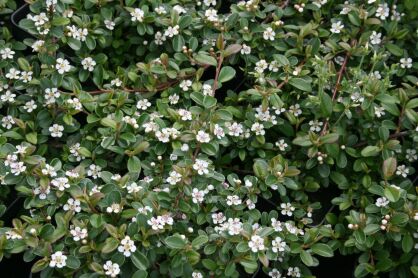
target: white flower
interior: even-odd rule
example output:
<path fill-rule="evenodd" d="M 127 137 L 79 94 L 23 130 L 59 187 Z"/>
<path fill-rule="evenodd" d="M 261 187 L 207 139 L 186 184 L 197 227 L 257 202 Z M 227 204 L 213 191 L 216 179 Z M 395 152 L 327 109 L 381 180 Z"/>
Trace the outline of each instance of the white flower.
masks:
<path fill-rule="evenodd" d="M 215 124 L 213 132 L 214 135 L 219 139 L 223 138 L 225 135 L 225 133 L 222 127 L 221 127 L 217 124 Z"/>
<path fill-rule="evenodd" d="M 166 42 L 166 36 L 159 31 L 155 33 L 154 37 L 154 41 L 156 45 L 162 45 L 165 40 Z"/>
<path fill-rule="evenodd" d="M 9 115 L 2 118 L 2 126 L 7 129 L 11 129 L 12 127 L 15 123 L 15 122 L 12 116 Z"/>
<path fill-rule="evenodd" d="M 220 213 L 213 213 L 211 216 L 214 224 L 220 224 L 224 222 L 225 222 L 226 218 L 222 212 L 218 212 Z"/>
<path fill-rule="evenodd" d="M 332 25 L 330 31 L 337 34 L 341 32 L 341 31 L 344 27 L 344 26 L 341 21 L 336 21 L 338 22 L 332 23 Z"/>
<path fill-rule="evenodd" d="M 20 71 L 14 68 L 10 68 L 8 72 L 5 76 L 6 78 L 11 79 L 19 79 L 19 77 Z"/>
<path fill-rule="evenodd" d="M 54 124 L 50 127 L 49 128 L 49 132 L 50 132 L 52 137 L 62 137 L 63 135 L 64 127 L 62 125 Z"/>
<path fill-rule="evenodd" d="M 57 175 L 57 173 L 54 167 L 48 164 L 46 164 L 44 168 L 41 170 L 42 174 L 48 176 L 52 177 L 56 177 Z"/>
<path fill-rule="evenodd" d="M 118 78 L 111 80 L 111 86 L 117 87 L 121 87 L 122 83 L 122 81 Z"/>
<path fill-rule="evenodd" d="M 129 236 L 125 236 L 125 238 L 121 240 L 121 245 L 119 245 L 118 250 L 120 252 L 126 257 L 130 257 L 132 253 L 136 251 L 136 247 L 133 240 L 131 240 Z"/>
<path fill-rule="evenodd" d="M 199 175 L 201 175 L 208 174 L 209 172 L 208 168 L 209 164 L 207 161 L 199 159 L 196 159 L 195 163 L 193 165 L 193 169 L 197 171 Z"/>
<path fill-rule="evenodd" d="M 377 9 L 376 12 L 376 16 L 382 20 L 384 20 L 389 16 L 389 12 L 390 10 L 387 3 L 382 3 L 384 4 L 379 4 Z"/>
<path fill-rule="evenodd" d="M 184 91 L 188 91 L 190 86 L 192 85 L 192 81 L 190 80 L 185 80 L 181 81 L 179 85 L 182 90 Z"/>
<path fill-rule="evenodd" d="M 154 11 L 159 15 L 163 15 L 167 13 L 166 8 L 165 10 L 164 6 L 159 6 L 155 8 Z"/>
<path fill-rule="evenodd" d="M 279 206 L 281 207 L 281 211 L 282 215 L 292 216 L 294 209 L 295 211 L 295 207 L 293 207 L 290 203 L 283 203 Z"/>
<path fill-rule="evenodd" d="M 196 136 L 196 140 L 201 143 L 209 143 L 211 139 L 210 140 L 210 136 L 209 134 L 202 130 L 198 131 L 198 132 Z"/>
<path fill-rule="evenodd" d="M 186 13 L 187 12 L 186 9 L 185 10 L 182 6 L 178 5 L 175 5 L 173 8 L 174 12 L 175 10 L 179 15 L 183 13 Z"/>
<path fill-rule="evenodd" d="M 289 266 L 287 275 L 293 277 L 301 277 L 300 269 L 297 267 L 290 267 Z"/>
<path fill-rule="evenodd" d="M 87 229 L 85 228 L 75 227 L 70 230 L 71 235 L 73 236 L 73 240 L 75 241 L 79 241 L 86 238 L 88 234 Z"/>
<path fill-rule="evenodd" d="M 66 100 L 66 102 L 69 106 L 70 107 L 76 110 L 81 111 L 82 109 L 82 105 L 79 99 L 77 98 L 74 98 Z"/>
<path fill-rule="evenodd" d="M 205 194 L 205 192 L 200 190 L 197 188 L 193 188 L 192 195 L 192 199 L 193 203 L 197 203 L 195 204 L 201 203 L 203 202 Z"/>
<path fill-rule="evenodd" d="M 151 103 L 146 99 L 142 99 L 137 102 L 136 107 L 141 110 L 147 110 L 150 106 L 151 108 Z"/>
<path fill-rule="evenodd" d="M 45 42 L 44 40 L 38 40 L 34 42 L 31 47 L 32 47 L 32 51 L 35 52 L 39 52 L 43 46 L 44 46 Z"/>
<path fill-rule="evenodd" d="M 202 87 L 203 91 L 203 95 L 213 96 L 213 90 L 212 86 L 208 84 L 204 84 Z"/>
<path fill-rule="evenodd" d="M 127 187 L 128 193 L 136 193 L 140 191 L 142 188 L 143 190 L 143 187 L 138 185 L 137 183 L 134 182 L 130 183 Z"/>
<path fill-rule="evenodd" d="M 323 122 L 316 120 L 311 121 L 313 120 L 309 121 L 310 129 L 310 131 L 316 132 L 320 132 L 322 128 L 323 124 Z"/>
<path fill-rule="evenodd" d="M 19 79 L 23 81 L 25 83 L 27 83 L 31 81 L 32 79 L 33 72 L 31 71 L 23 71 L 22 70 L 21 75 Z"/>
<path fill-rule="evenodd" d="M 175 105 L 173 104 L 177 104 L 180 98 L 177 94 L 172 94 L 174 95 L 170 95 L 168 98 L 170 102 L 170 104 Z"/>
<path fill-rule="evenodd" d="M 14 103 L 15 101 L 16 94 L 13 93 L 9 90 L 7 90 L 5 94 L 1 95 L 0 99 L 3 103 L 4 102 Z"/>
<path fill-rule="evenodd" d="M 108 260 L 103 266 L 104 271 L 105 269 L 105 274 L 108 276 L 112 277 L 116 277 L 120 272 L 120 268 L 118 264 L 116 263 L 112 263 L 112 261 Z"/>
<path fill-rule="evenodd" d="M 375 205 L 378 207 L 385 207 L 389 204 L 389 200 L 385 197 L 380 197 L 376 199 Z"/>
<path fill-rule="evenodd" d="M 151 227 L 154 230 L 160 230 L 164 229 L 164 224 L 162 222 L 161 216 L 156 217 L 158 218 L 153 217 L 149 220 L 147 222 Z"/>
<path fill-rule="evenodd" d="M 418 158 L 417 151 L 413 149 L 407 149 L 406 152 L 406 156 L 405 156 L 406 158 L 409 162 L 413 162 L 417 160 Z"/>
<path fill-rule="evenodd" d="M 10 231 L 6 231 L 6 239 L 9 239 L 7 240 L 11 239 L 13 240 L 18 239 L 18 240 L 23 238 L 22 236 L 15 231 L 13 230 L 8 230 Z"/>
<path fill-rule="evenodd" d="M 202 273 L 195 271 L 193 271 L 192 274 L 192 278 L 203 278 L 203 277 Z"/>
<path fill-rule="evenodd" d="M 104 20 L 104 23 L 107 29 L 112 30 L 114 30 L 115 24 L 116 23 L 111 20 Z"/>
<path fill-rule="evenodd" d="M 267 274 L 272 278 L 281 278 L 282 276 L 280 272 L 275 268 L 274 268 Z"/>
<path fill-rule="evenodd" d="M 144 17 L 144 12 L 139 8 L 135 8 L 134 11 L 133 11 L 130 13 L 132 17 L 131 18 L 131 19 L 134 23 L 135 21 L 142 22 Z"/>
<path fill-rule="evenodd" d="M 191 121 L 192 119 L 192 114 L 191 112 L 184 109 L 180 109 L 179 108 L 178 113 L 181 117 L 182 120 L 185 121 Z"/>
<path fill-rule="evenodd" d="M 60 191 L 64 191 L 66 189 L 70 188 L 70 184 L 68 182 L 68 178 L 64 177 L 60 177 L 53 179 L 50 183 Z"/>
<path fill-rule="evenodd" d="M 256 252 L 261 251 L 265 249 L 264 243 L 264 239 L 257 235 L 253 235 L 252 237 L 251 235 L 251 239 L 248 243 L 248 247 L 249 246 L 252 252 Z"/>
<path fill-rule="evenodd" d="M 87 175 L 93 177 L 93 179 L 98 179 L 96 178 L 100 177 L 101 173 L 101 167 L 97 165 L 93 164 L 92 163 L 89 167 L 89 169 L 87 171 Z"/>
<path fill-rule="evenodd" d="M 58 58 L 56 61 L 56 63 L 55 67 L 58 71 L 59 74 L 64 74 L 65 72 L 69 72 L 71 68 L 70 64 L 68 60 L 62 58 Z"/>
<path fill-rule="evenodd" d="M 242 200 L 238 197 L 240 196 L 234 195 L 230 195 L 232 196 L 227 196 L 226 202 L 228 206 L 237 205 L 238 205 L 242 204 Z"/>
<path fill-rule="evenodd" d="M 412 66 L 412 59 L 408 57 L 409 58 L 401 58 L 400 60 L 400 64 L 401 68 L 411 68 Z"/>
<path fill-rule="evenodd" d="M 380 118 L 381 116 L 385 115 L 385 111 L 384 107 L 381 107 L 375 106 L 374 109 L 375 110 L 374 113 L 376 116 L 376 117 Z"/>
<path fill-rule="evenodd" d="M 5 49 L 1 49 L 0 52 L 2 59 L 13 59 L 13 57 L 15 53 L 15 51 L 14 51 L 9 48 L 3 48 Z"/>
<path fill-rule="evenodd" d="M 240 218 L 229 218 L 227 222 L 223 224 L 228 231 L 228 234 L 231 235 L 231 236 L 240 234 L 243 228 L 242 227 L 243 225 L 239 219 Z"/>
<path fill-rule="evenodd" d="M 283 228 L 282 223 L 278 220 L 275 219 L 277 218 L 271 218 L 272 226 L 273 229 L 277 232 L 279 232 L 283 230 Z"/>
<path fill-rule="evenodd" d="M 243 44 L 241 50 L 241 54 L 245 55 L 249 55 L 251 52 L 251 47 L 246 45 L 247 44 Z"/>
<path fill-rule="evenodd" d="M 283 140 L 285 139 L 280 139 L 279 141 L 274 144 L 279 148 L 280 151 L 285 151 L 288 146 L 288 144 Z"/>
<path fill-rule="evenodd" d="M 260 123 L 257 122 L 253 124 L 251 128 L 251 131 L 255 132 L 256 135 L 265 135 L 264 125 Z"/>
<path fill-rule="evenodd" d="M 170 37 L 170 38 L 179 34 L 179 27 L 180 29 L 179 25 L 175 25 L 174 27 L 169 26 L 166 31 L 165 30 L 164 36 L 169 37 Z"/>
<path fill-rule="evenodd" d="M 121 210 L 121 205 L 116 203 L 112 203 L 114 204 L 111 204 L 111 206 L 107 207 L 106 210 L 107 213 L 119 213 Z"/>
<path fill-rule="evenodd" d="M 264 40 L 268 40 L 273 41 L 275 40 L 275 36 L 276 34 L 274 30 L 270 27 L 267 27 L 265 31 L 263 32 L 263 36 Z"/>
<path fill-rule="evenodd" d="M 69 211 L 79 212 L 81 211 L 81 207 L 80 204 L 81 204 L 79 200 L 74 200 L 73 198 L 69 198 L 67 201 L 67 202 L 63 207 L 64 210 L 67 211 L 71 210 Z"/>
<path fill-rule="evenodd" d="M 166 180 L 169 184 L 174 185 L 181 181 L 181 176 L 182 178 L 181 174 L 175 171 L 171 171 L 169 174 L 169 176 Z"/>
<path fill-rule="evenodd" d="M 219 21 L 218 20 L 217 10 L 213 8 L 210 8 L 205 11 L 205 17 L 206 17 L 208 21 L 213 22 Z"/>
<path fill-rule="evenodd" d="M 298 104 L 294 104 L 296 105 L 291 105 L 289 108 L 289 112 L 293 113 L 295 117 L 296 117 L 302 114 L 302 110 L 300 109 L 300 105 Z"/>
<path fill-rule="evenodd" d="M 381 38 L 382 34 L 380 33 L 375 32 L 377 31 L 373 31 L 370 37 L 370 40 L 371 44 L 376 45 L 381 43 Z"/>
<path fill-rule="evenodd" d="M 287 245 L 286 244 L 281 237 L 276 237 L 272 242 L 272 251 L 276 253 L 280 252 L 284 252 Z"/>
<path fill-rule="evenodd" d="M 60 251 L 58 251 L 51 255 L 51 260 L 49 264 L 50 267 L 55 268 L 62 268 L 67 265 L 66 264 L 67 256 L 63 255 L 64 254 Z"/>
<path fill-rule="evenodd" d="M 401 165 L 397 167 L 396 175 L 400 175 L 405 178 L 406 178 L 409 173 L 409 169 L 404 165 Z"/>
<path fill-rule="evenodd" d="M 44 96 L 45 100 L 45 104 L 47 105 L 55 103 L 56 99 L 58 99 L 60 97 L 60 93 L 57 88 L 46 88 L 44 92 L 45 92 Z"/>
<path fill-rule="evenodd" d="M 243 132 L 243 128 L 242 124 L 240 124 L 235 122 L 232 125 L 228 125 L 228 133 L 230 136 L 234 136 L 237 137 L 241 135 L 244 131 Z"/>
<path fill-rule="evenodd" d="M 91 72 L 93 71 L 95 66 L 96 66 L 96 62 L 91 57 L 88 57 L 84 58 L 81 62 L 82 65 L 84 70 L 87 70 Z"/>
<path fill-rule="evenodd" d="M 47 188 L 40 187 L 36 187 L 33 191 L 35 195 L 39 195 L 39 199 L 43 200 L 47 198 L 47 196 L 50 192 L 50 186 L 45 187 Z"/>

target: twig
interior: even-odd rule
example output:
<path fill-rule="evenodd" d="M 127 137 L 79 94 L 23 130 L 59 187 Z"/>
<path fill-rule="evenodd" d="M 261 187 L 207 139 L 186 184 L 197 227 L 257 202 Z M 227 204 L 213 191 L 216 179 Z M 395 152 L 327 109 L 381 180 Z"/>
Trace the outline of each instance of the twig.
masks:
<path fill-rule="evenodd" d="M 408 134 L 408 131 L 401 131 L 403 132 L 398 132 L 390 135 L 389 138 L 392 139 L 400 137 L 402 137 Z M 352 146 L 355 148 L 367 145 L 370 141 L 366 140 L 367 141 L 362 141 Z"/>
<path fill-rule="evenodd" d="M 196 76 L 195 75 L 197 71 L 195 73 L 189 74 L 172 81 L 169 81 L 161 84 L 154 89 L 156 90 L 149 90 L 145 88 L 123 88 L 123 91 L 128 92 L 144 93 L 157 92 L 164 91 L 164 90 L 169 88 L 183 80 L 191 77 Z M 89 91 L 87 93 L 94 95 L 99 94 L 112 92 L 115 90 L 113 89 L 101 89 L 97 90 Z M 206 65 L 202 67 L 205 71 L 209 66 L 210 65 Z"/>
<path fill-rule="evenodd" d="M 212 91 L 212 95 L 215 95 L 216 90 L 218 85 L 218 81 L 219 75 L 224 58 L 224 57 L 221 53 L 219 59 L 218 57 L 218 62 L 216 70 L 214 82 Z"/>
<path fill-rule="evenodd" d="M 345 71 L 347 64 L 348 61 L 351 55 L 349 52 L 347 52 L 344 59 L 343 63 L 338 73 L 337 81 L 333 91 L 332 100 L 333 103 L 337 95 L 343 75 Z M 327 119 L 324 124 L 323 131 L 322 129 L 321 135 L 325 135 L 328 127 L 329 121 L 329 119 Z"/>

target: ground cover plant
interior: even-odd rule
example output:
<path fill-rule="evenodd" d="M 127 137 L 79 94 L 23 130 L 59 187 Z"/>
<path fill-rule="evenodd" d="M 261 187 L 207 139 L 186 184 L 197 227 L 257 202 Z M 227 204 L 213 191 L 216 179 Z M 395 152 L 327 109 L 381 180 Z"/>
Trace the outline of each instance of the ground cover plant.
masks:
<path fill-rule="evenodd" d="M 196 1 L 120 0 L 31 0 L 19 13 L 25 13 L 17 27 L 3 26 L 0 35 L 0 189 L 2 193 L 0 214 L 4 213 L 12 197 L 19 196 L 24 200 L 12 222 L 3 221 L 0 228 L 0 258 L 8 258 L 22 252 L 24 261 L 33 263 L 32 272 L 44 277 L 246 277 L 266 275 L 273 277 L 313 277 L 323 258 L 354 255 L 351 277 L 418 277 L 418 213 L 416 168 L 418 139 L 418 19 L 418 4 L 414 1 L 326 1 L 232 1 L 210 0 Z M 0 1 L 1 14 L 8 14 L 19 7 L 15 1 Z M 25 39 L 14 38 L 13 30 L 25 31 Z"/>

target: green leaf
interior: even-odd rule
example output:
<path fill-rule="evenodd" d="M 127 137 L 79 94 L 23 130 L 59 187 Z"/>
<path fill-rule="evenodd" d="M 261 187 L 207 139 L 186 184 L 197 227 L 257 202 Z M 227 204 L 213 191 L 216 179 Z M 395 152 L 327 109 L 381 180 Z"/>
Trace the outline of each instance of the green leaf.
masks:
<path fill-rule="evenodd" d="M 363 230 L 366 235 L 370 235 L 375 233 L 379 231 L 380 230 L 380 226 L 377 224 L 368 224 Z"/>
<path fill-rule="evenodd" d="M 391 157 L 387 159 L 383 162 L 382 172 L 383 171 L 384 178 L 386 179 L 390 177 L 394 174 L 396 170 L 397 162 L 395 157 Z"/>
<path fill-rule="evenodd" d="M 209 240 L 207 235 L 201 235 L 197 237 L 192 241 L 192 244 L 193 248 L 199 249 L 201 246 L 208 242 L 208 240 Z"/>
<path fill-rule="evenodd" d="M 30 71 L 31 66 L 30 65 L 28 61 L 24 58 L 23 57 L 19 57 L 17 61 L 19 65 L 20 68 L 25 71 Z"/>
<path fill-rule="evenodd" d="M 312 252 L 321 256 L 326 257 L 332 257 L 333 255 L 333 250 L 327 244 L 319 243 L 315 243 L 311 248 Z"/>
<path fill-rule="evenodd" d="M 264 179 L 268 174 L 268 169 L 269 167 L 266 161 L 259 159 L 257 159 L 253 165 L 253 169 L 254 173 L 257 177 L 262 178 Z"/>
<path fill-rule="evenodd" d="M 110 253 L 116 249 L 118 247 L 119 243 L 116 239 L 112 237 L 108 237 L 105 242 L 104 246 L 102 248 L 101 252 L 104 253 Z"/>
<path fill-rule="evenodd" d="M 384 194 L 387 199 L 391 202 L 397 202 L 399 200 L 400 196 L 400 191 L 396 188 L 389 186 L 384 189 Z"/>
<path fill-rule="evenodd" d="M 148 275 L 147 271 L 143 270 L 139 270 L 137 271 L 133 274 L 131 278 L 144 278 L 148 277 Z"/>
<path fill-rule="evenodd" d="M 404 252 L 405 253 L 410 253 L 414 246 L 414 240 L 412 236 L 408 233 L 403 236 L 402 243 L 402 249 Z"/>
<path fill-rule="evenodd" d="M 300 254 L 300 257 L 303 263 L 307 266 L 313 266 L 314 264 L 313 258 L 310 253 L 304 250 L 302 250 Z"/>
<path fill-rule="evenodd" d="M 66 266 L 69 268 L 74 269 L 78 269 L 80 267 L 80 263 L 81 264 L 79 259 L 73 256 L 69 255 L 68 257 L 67 255 Z"/>
<path fill-rule="evenodd" d="M 361 155 L 365 157 L 369 157 L 378 155 L 380 152 L 380 148 L 376 146 L 368 146 L 366 147 L 361 151 Z"/>
<path fill-rule="evenodd" d="M 141 163 L 139 158 L 135 156 L 131 156 L 133 157 L 129 157 L 127 167 L 128 167 L 128 171 L 134 173 L 139 173 L 141 170 Z"/>
<path fill-rule="evenodd" d="M 37 134 L 36 132 L 33 132 L 26 134 L 25 137 L 28 142 L 35 145 L 37 144 Z"/>
<path fill-rule="evenodd" d="M 331 98 L 328 94 L 324 93 L 320 95 L 320 105 L 321 111 L 325 117 L 329 117 L 332 113 L 333 107 L 333 103 Z"/>
<path fill-rule="evenodd" d="M 308 135 L 304 136 L 299 136 L 295 138 L 292 142 L 293 144 L 305 147 L 311 146 L 312 144 L 312 143 Z"/>
<path fill-rule="evenodd" d="M 173 45 L 173 49 L 177 52 L 181 52 L 183 48 L 184 45 L 185 47 L 185 41 L 183 37 L 184 36 L 178 35 L 174 37 L 172 43 Z"/>
<path fill-rule="evenodd" d="M 68 38 L 67 42 L 70 47 L 74 50 L 77 51 L 81 49 L 81 41 L 77 40 L 73 38 Z"/>
<path fill-rule="evenodd" d="M 391 43 L 386 43 L 385 46 L 388 50 L 390 52 L 394 55 L 397 56 L 402 56 L 404 52 L 403 49 L 396 45 Z"/>
<path fill-rule="evenodd" d="M 58 26 L 62 26 L 67 25 L 71 22 L 70 21 L 68 18 L 64 17 L 53 16 L 55 17 L 53 18 L 51 23 L 53 24 L 51 25 Z"/>
<path fill-rule="evenodd" d="M 234 78 L 234 77 L 236 73 L 235 69 L 229 66 L 227 66 L 222 68 L 219 74 L 218 81 L 222 83 L 226 82 Z"/>
<path fill-rule="evenodd" d="M 213 57 L 202 53 L 198 53 L 194 58 L 197 62 L 204 65 L 208 65 L 217 66 L 217 60 Z"/>
<path fill-rule="evenodd" d="M 311 92 L 312 90 L 311 83 L 305 80 L 306 79 L 298 78 L 293 78 L 289 80 L 289 84 L 298 89 L 303 90 L 301 91 Z"/>
<path fill-rule="evenodd" d="M 320 136 L 320 140 L 322 143 L 329 144 L 337 142 L 339 138 L 339 134 L 335 133 L 329 133 L 331 134 L 327 134 L 321 137 Z"/>
<path fill-rule="evenodd" d="M 170 236 L 165 239 L 165 242 L 168 247 L 172 249 L 181 249 L 185 247 L 186 245 L 186 241 L 179 235 L 172 235 L 174 236 Z"/>
<path fill-rule="evenodd" d="M 141 252 L 137 250 L 137 251 L 132 254 L 131 259 L 134 265 L 140 270 L 147 270 L 149 263 L 148 258 Z"/>
<path fill-rule="evenodd" d="M 242 46 L 239 44 L 233 44 L 229 45 L 224 51 L 223 54 L 224 57 L 228 57 L 229 56 L 237 53 L 241 50 Z"/>

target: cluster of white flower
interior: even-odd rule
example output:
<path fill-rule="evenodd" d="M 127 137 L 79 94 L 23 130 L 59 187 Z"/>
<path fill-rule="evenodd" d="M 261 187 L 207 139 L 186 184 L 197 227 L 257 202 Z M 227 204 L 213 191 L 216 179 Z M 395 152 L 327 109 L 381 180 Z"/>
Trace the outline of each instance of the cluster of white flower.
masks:
<path fill-rule="evenodd" d="M 77 26 L 73 25 L 69 26 L 66 26 L 66 31 L 67 31 L 66 35 L 80 41 L 85 41 L 88 35 L 88 29 L 86 28 L 78 28 Z"/>
<path fill-rule="evenodd" d="M 58 251 L 51 255 L 51 259 L 49 263 L 49 266 L 53 268 L 62 268 L 67 265 L 66 264 L 67 256 L 62 253 L 64 252 L 60 251 Z"/>
<path fill-rule="evenodd" d="M 79 241 L 84 239 L 88 236 L 88 232 L 86 228 L 82 228 L 77 226 L 76 227 L 72 227 L 70 230 L 71 235 L 73 236 L 73 240 L 75 241 Z"/>
<path fill-rule="evenodd" d="M 252 234 L 251 239 L 248 243 L 248 245 L 252 252 L 256 252 L 265 250 L 264 239 L 261 237 L 257 235 L 253 235 Z"/>
<path fill-rule="evenodd" d="M 174 221 L 170 214 L 165 214 L 165 215 L 154 217 L 153 217 L 147 221 L 148 225 L 150 225 L 153 230 L 163 230 L 165 225 L 169 225 L 172 226 L 174 222 Z"/>
<path fill-rule="evenodd" d="M 47 28 L 49 21 L 49 19 L 46 13 L 43 12 L 37 15 L 32 15 L 30 14 L 26 17 L 33 22 L 38 32 L 42 35 L 47 35 L 51 29 Z"/>

